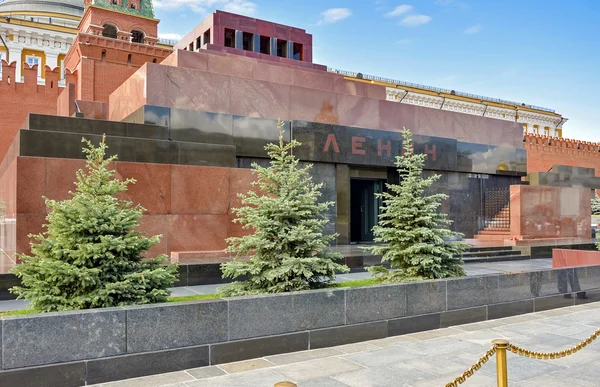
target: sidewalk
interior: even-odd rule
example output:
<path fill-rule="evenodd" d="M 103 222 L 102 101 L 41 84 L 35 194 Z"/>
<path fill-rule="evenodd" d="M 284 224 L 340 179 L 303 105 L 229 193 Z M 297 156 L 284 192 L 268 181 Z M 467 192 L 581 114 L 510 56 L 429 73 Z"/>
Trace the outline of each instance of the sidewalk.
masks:
<path fill-rule="evenodd" d="M 465 264 L 465 270 L 469 276 L 481 275 L 508 272 L 518 272 L 530 270 L 550 269 L 552 265 L 551 259 L 531 259 L 533 260 L 516 261 L 485 263 L 481 263 Z M 191 296 L 201 294 L 215 294 L 217 288 L 224 284 L 214 284 L 212 285 L 204 285 L 183 287 L 171 288 L 173 297 Z M 0 311 L 5 311 L 25 309 L 28 304 L 23 300 L 9 300 L 7 301 L 0 301 Z M 355 273 L 343 274 L 337 276 L 335 282 L 343 282 L 368 278 L 372 275 L 367 272 L 359 272 Z"/>
<path fill-rule="evenodd" d="M 600 303 L 560 309 L 396 337 L 329 348 L 266 357 L 252 360 L 96 385 L 95 387 L 272 387 L 276 382 L 287 381 L 297 383 L 299 387 L 442 387 L 452 381 L 480 358 L 490 348 L 492 339 L 504 338 L 522 347 L 536 351 L 554 351 L 569 348 L 586 338 L 600 327 Z M 571 356 L 555 360 L 536 360 L 508 354 L 509 384 L 525 387 L 599 386 L 600 339 Z M 491 360 L 463 385 L 469 387 L 496 387 L 495 358 Z"/>

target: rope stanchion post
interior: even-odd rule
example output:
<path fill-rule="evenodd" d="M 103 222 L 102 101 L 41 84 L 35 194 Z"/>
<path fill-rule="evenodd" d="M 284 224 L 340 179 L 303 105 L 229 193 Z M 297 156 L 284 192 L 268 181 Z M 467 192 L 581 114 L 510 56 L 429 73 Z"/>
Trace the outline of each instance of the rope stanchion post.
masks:
<path fill-rule="evenodd" d="M 492 342 L 496 350 L 496 355 L 497 377 L 497 383 L 498 387 L 508 387 L 507 362 L 507 350 L 510 346 L 508 341 L 504 340 L 495 340 Z"/>
<path fill-rule="evenodd" d="M 294 383 L 290 382 L 279 382 L 275 384 L 274 387 L 296 387 L 298 386 Z"/>

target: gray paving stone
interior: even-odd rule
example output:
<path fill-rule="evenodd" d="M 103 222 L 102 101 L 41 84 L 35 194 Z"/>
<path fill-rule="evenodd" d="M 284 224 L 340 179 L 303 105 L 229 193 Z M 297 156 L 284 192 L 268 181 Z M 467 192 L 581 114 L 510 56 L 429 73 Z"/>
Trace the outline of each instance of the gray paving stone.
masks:
<path fill-rule="evenodd" d="M 431 378 L 434 375 L 403 364 L 390 367 L 380 367 L 369 369 L 363 369 L 351 372 L 340 374 L 333 376 L 334 379 L 346 384 L 351 387 L 398 387 L 401 383 L 406 384 L 415 381 Z"/>
<path fill-rule="evenodd" d="M 369 352 L 346 355 L 342 357 L 353 362 L 369 368 L 382 366 L 390 364 L 400 363 L 400 362 L 424 356 L 423 354 L 416 352 L 405 347 L 393 346 Z"/>
<path fill-rule="evenodd" d="M 173 385 L 180 386 L 185 386 L 184 382 L 194 380 L 193 377 L 184 371 L 178 371 L 180 372 L 175 372 L 136 378 L 113 382 L 103 383 L 101 387 L 169 387 Z"/>
<path fill-rule="evenodd" d="M 331 358 L 320 359 L 280 366 L 274 368 L 275 371 L 285 376 L 289 379 L 296 381 L 308 380 L 311 379 L 332 376 L 338 374 L 342 374 L 363 368 L 362 366 L 346 359 L 335 357 L 329 357 Z"/>
<path fill-rule="evenodd" d="M 377 345 L 372 342 L 363 342 L 359 343 L 350 344 L 334 347 L 334 349 L 341 352 L 345 354 L 349 354 L 353 353 L 371 351 L 376 350 L 382 347 Z"/>
<path fill-rule="evenodd" d="M 340 355 L 344 353 L 338 349 L 339 347 L 333 348 L 327 348 L 305 351 L 298 352 L 287 354 L 278 355 L 270 356 L 264 358 L 275 365 L 282 365 L 300 362 L 310 360 L 330 357 Z"/>
<path fill-rule="evenodd" d="M 286 377 L 278 373 L 272 369 L 261 369 L 243 373 L 219 376 L 185 383 L 187 387 L 234 387 L 267 387 L 274 386 L 274 384 L 283 381 L 289 381 Z"/>
<path fill-rule="evenodd" d="M 232 363 L 223 364 L 218 366 L 226 372 L 230 374 L 245 372 L 253 370 L 271 367 L 275 365 L 275 364 L 271 362 L 264 359 L 252 359 L 254 360 L 249 360 Z"/>
<path fill-rule="evenodd" d="M 510 354 L 507 356 L 507 370 L 509 383 L 519 383 L 522 381 L 530 379 L 564 369 L 566 367 L 558 365 L 560 363 L 522 357 Z M 481 372 L 486 373 L 492 376 L 496 376 L 496 367 L 495 358 L 488 361 L 488 367 L 482 368 Z"/>
<path fill-rule="evenodd" d="M 346 384 L 329 377 L 325 378 L 319 378 L 302 381 L 298 382 L 298 387 L 350 387 Z"/>
<path fill-rule="evenodd" d="M 216 366 L 206 366 L 208 367 L 203 367 L 191 369 L 186 370 L 186 372 L 196 379 L 201 379 L 219 376 L 227 374 L 222 369 Z"/>

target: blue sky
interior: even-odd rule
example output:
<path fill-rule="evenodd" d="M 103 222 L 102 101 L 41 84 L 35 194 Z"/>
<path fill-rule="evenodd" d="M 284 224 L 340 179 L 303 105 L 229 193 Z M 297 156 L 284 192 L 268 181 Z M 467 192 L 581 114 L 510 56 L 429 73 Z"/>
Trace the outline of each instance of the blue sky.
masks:
<path fill-rule="evenodd" d="M 337 68 L 526 103 L 554 109 L 569 119 L 564 128 L 564 136 L 600 143 L 600 0 L 425 0 L 404 1 L 382 0 L 302 0 L 154 0 L 155 10 L 160 21 L 159 34 L 166 37 L 184 35 L 216 8 L 305 29 L 313 35 L 314 62 Z"/>

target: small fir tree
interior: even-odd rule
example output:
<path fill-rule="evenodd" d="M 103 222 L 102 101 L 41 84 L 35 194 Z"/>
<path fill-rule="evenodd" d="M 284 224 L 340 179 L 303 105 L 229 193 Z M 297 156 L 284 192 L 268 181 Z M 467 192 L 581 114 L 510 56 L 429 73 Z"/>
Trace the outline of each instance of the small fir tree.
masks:
<path fill-rule="evenodd" d="M 382 255 L 382 262 L 389 262 L 394 272 L 379 266 L 369 268 L 371 272 L 388 282 L 456 277 L 465 275 L 459 255 L 469 247 L 466 243 L 450 241 L 462 235 L 449 229 L 451 222 L 440 209 L 443 200 L 447 199 L 447 195 L 441 193 L 429 195 L 425 192 L 441 175 L 434 175 L 428 178 L 422 177 L 426 154 L 415 154 L 411 132 L 405 128 L 402 132 L 404 155 L 396 157 L 396 166 L 401 179 L 400 184 L 387 184 L 388 191 L 377 195 L 382 199 L 382 210 L 378 225 L 373 228 L 376 243 L 382 243 L 364 248 L 376 255 Z"/>
<path fill-rule="evenodd" d="M 600 215 L 600 197 L 596 196 L 593 197 L 591 206 L 592 210 L 592 214 L 595 215 Z"/>
<path fill-rule="evenodd" d="M 38 243 L 32 243 L 32 255 L 19 255 L 24 264 L 13 267 L 12 272 L 21 279 L 22 286 L 10 289 L 20 297 L 29 300 L 32 308 L 43 312 L 165 302 L 171 292 L 166 288 L 172 286 L 177 277 L 177 265 L 162 266 L 167 257 L 163 255 L 153 259 L 143 260 L 142 254 L 160 241 L 161 236 L 147 237 L 142 233 L 134 231 L 145 209 L 128 201 L 118 199 L 115 195 L 126 192 L 128 184 L 136 182 L 132 178 L 121 182 L 115 178 L 115 171 L 108 168 L 116 156 L 105 159 L 106 147 L 104 137 L 98 148 L 94 147 L 90 141 L 83 140 L 88 146 L 82 150 L 87 154 L 87 171 L 78 170 L 75 194 L 70 191 L 71 198 L 63 201 L 45 199 L 48 209 L 46 231 L 33 237 Z"/>
<path fill-rule="evenodd" d="M 335 277 L 336 272 L 345 272 L 349 270 L 344 264 L 336 263 L 342 259 L 342 254 L 333 252 L 330 246 L 336 235 L 324 235 L 323 230 L 328 221 L 326 213 L 332 202 L 318 203 L 323 184 L 314 184 L 310 175 L 311 165 L 299 167 L 299 160 L 292 155 L 292 150 L 302 144 L 294 140 L 285 145 L 283 139 L 283 122 L 278 122 L 279 144 L 268 144 L 265 148 L 271 160 L 269 167 L 262 167 L 257 164 L 253 164 L 254 173 L 258 175 L 258 180 L 252 183 L 253 187 L 257 187 L 260 194 L 252 190 L 245 194 L 239 194 L 243 206 L 233 210 L 237 217 L 234 221 L 243 225 L 243 229 L 254 229 L 253 234 L 238 238 L 228 238 L 228 251 L 236 254 L 236 259 L 221 266 L 224 278 L 236 278 L 247 276 L 245 281 L 228 284 L 218 289 L 219 294 L 226 296 L 285 292 L 311 289 L 324 286 Z M 254 254 L 250 261 L 238 261 L 239 256 Z"/>

